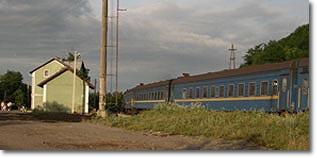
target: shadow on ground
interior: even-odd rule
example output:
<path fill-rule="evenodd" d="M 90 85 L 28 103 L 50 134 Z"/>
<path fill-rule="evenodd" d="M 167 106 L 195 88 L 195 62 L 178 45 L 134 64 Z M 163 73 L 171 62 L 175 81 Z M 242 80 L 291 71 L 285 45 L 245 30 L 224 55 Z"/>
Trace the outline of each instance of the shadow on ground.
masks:
<path fill-rule="evenodd" d="M 91 117 L 89 116 L 85 116 L 76 114 L 58 113 L 57 112 L 51 113 L 29 113 L 11 112 L 0 112 L 0 122 L 2 121 L 13 121 L 11 120 L 18 121 L 37 121 L 53 123 L 60 122 L 80 122 L 85 119 L 89 119 Z M 4 122 L 0 123 L 2 124 Z"/>

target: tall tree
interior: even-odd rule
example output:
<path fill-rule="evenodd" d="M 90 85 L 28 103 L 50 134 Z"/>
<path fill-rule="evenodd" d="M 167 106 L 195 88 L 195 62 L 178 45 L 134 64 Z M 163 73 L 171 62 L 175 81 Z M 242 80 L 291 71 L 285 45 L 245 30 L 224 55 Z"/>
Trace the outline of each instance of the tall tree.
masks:
<path fill-rule="evenodd" d="M 90 70 L 86 68 L 84 62 L 82 61 L 80 69 L 78 73 L 79 76 L 84 79 L 90 81 L 89 72 Z"/>

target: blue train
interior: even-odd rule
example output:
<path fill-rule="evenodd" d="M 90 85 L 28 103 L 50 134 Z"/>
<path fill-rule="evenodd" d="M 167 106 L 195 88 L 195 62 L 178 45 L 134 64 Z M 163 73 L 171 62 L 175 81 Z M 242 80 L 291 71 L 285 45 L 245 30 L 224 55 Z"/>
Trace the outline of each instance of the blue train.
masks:
<path fill-rule="evenodd" d="M 304 111 L 309 109 L 310 102 L 309 73 L 309 57 L 297 60 L 289 61 L 279 63 L 259 65 L 208 73 L 192 76 L 184 72 L 183 76 L 173 79 L 147 84 L 141 84 L 125 92 L 124 96 L 126 107 L 141 110 L 151 109 L 159 103 L 175 103 L 180 106 L 201 106 L 211 110 L 222 111 L 233 111 L 237 110 L 248 111 L 279 112 L 283 111 L 294 112 Z"/>

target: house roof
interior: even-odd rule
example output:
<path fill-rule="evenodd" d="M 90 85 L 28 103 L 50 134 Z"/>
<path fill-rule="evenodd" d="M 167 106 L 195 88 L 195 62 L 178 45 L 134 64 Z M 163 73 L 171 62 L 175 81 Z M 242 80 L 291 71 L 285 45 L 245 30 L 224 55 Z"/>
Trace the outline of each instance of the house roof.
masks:
<path fill-rule="evenodd" d="M 72 71 L 70 72 L 74 73 L 73 69 L 68 68 L 70 67 L 67 67 L 63 68 L 59 71 L 49 77 L 38 84 L 38 86 L 43 87 L 44 85 L 52 80 L 58 76 L 62 74 L 67 71 Z M 77 77 L 78 77 L 84 81 L 84 82 L 88 84 L 90 88 L 94 89 L 95 88 L 94 85 L 89 82 L 89 81 L 82 78 L 77 74 L 79 73 L 76 73 Z"/>
<path fill-rule="evenodd" d="M 233 76 L 250 74 L 263 72 L 268 71 L 279 70 L 287 68 L 290 68 L 294 62 L 295 61 L 285 61 L 285 62 L 269 64 L 258 65 L 245 67 L 237 69 L 228 70 L 228 69 L 220 71 L 214 72 L 208 72 L 208 73 L 191 76 L 184 76 L 173 79 L 173 84 L 177 84 L 184 83 L 199 81 L 214 79 L 227 77 L 231 77 Z M 164 85 L 167 85 L 169 80 L 165 80 L 167 81 L 154 82 L 149 84 L 139 85 L 133 88 L 126 91 L 126 93 L 128 93 L 134 90 L 146 89 Z M 309 66 L 309 58 L 298 59 L 300 67 L 301 66 Z"/>
<path fill-rule="evenodd" d="M 64 64 L 64 68 L 63 68 L 52 75 L 38 84 L 38 86 L 42 86 L 41 87 L 55 78 L 60 75 L 67 71 L 72 71 L 70 72 L 74 73 L 74 69 L 66 64 L 59 59 L 61 58 L 56 57 L 54 58 L 53 58 L 36 68 L 29 73 L 32 73 L 49 63 L 55 60 L 56 61 L 62 64 L 63 66 Z M 87 80 L 82 78 L 77 72 L 76 75 L 86 83 L 88 84 L 90 88 L 95 89 L 94 85 Z"/>
<path fill-rule="evenodd" d="M 59 57 L 55 57 L 53 58 L 52 58 L 46 62 L 36 68 L 31 71 L 30 70 L 30 74 L 31 74 L 44 66 L 53 61 L 56 61 L 65 66 L 69 66 L 67 65 L 63 62 L 61 61 Z"/>

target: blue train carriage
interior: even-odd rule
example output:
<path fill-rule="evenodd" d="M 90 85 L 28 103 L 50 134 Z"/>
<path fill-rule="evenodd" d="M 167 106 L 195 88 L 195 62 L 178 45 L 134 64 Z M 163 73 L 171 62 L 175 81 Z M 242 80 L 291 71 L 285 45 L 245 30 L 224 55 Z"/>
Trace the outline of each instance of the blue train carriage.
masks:
<path fill-rule="evenodd" d="M 126 91 L 124 99 L 125 97 L 126 108 L 128 108 L 140 110 L 146 110 L 153 109 L 155 105 L 166 102 L 168 100 L 169 96 L 167 96 L 171 93 L 168 93 L 169 89 L 169 85 L 170 81 L 161 81 L 159 82 L 147 84 L 146 85 L 142 83 L 134 88 Z"/>
<path fill-rule="evenodd" d="M 227 70 L 199 75 L 193 76 L 186 75 L 174 80 L 172 85 L 173 99 L 176 104 L 183 106 L 202 106 L 210 110 L 229 111 L 239 110 L 246 111 L 254 110 L 257 111 L 271 112 L 288 111 L 292 112 L 307 109 L 309 104 L 309 94 L 308 81 L 309 75 L 307 70 L 309 65 L 308 58 L 296 61 L 290 61 L 281 63 L 260 65 L 241 68 L 239 69 Z"/>
<path fill-rule="evenodd" d="M 311 93 L 309 85 L 310 81 L 310 77 L 309 73 L 310 69 L 309 58 L 306 58 L 301 60 L 296 64 L 298 64 L 298 68 L 296 72 L 296 76 L 294 90 L 295 91 L 294 100 L 297 104 L 296 110 L 299 111 L 305 111 L 310 109 L 310 95 Z"/>

